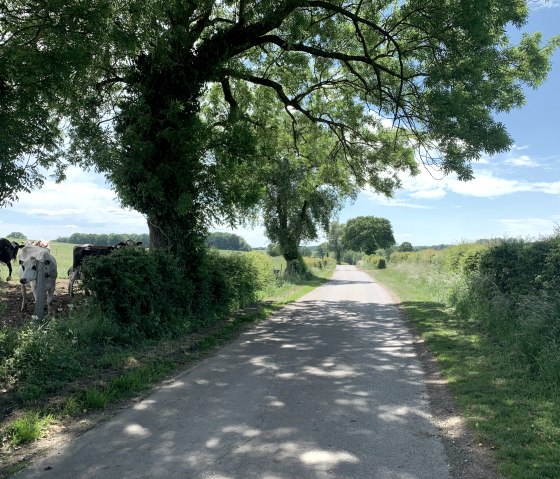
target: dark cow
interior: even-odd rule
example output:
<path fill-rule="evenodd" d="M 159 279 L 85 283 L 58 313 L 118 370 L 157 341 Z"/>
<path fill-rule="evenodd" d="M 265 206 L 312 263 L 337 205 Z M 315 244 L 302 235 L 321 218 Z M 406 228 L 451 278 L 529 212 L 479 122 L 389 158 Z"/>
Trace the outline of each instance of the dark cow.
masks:
<path fill-rule="evenodd" d="M 104 246 L 84 245 L 82 246 L 75 246 L 73 249 L 73 263 L 72 268 L 70 268 L 68 272 L 69 282 L 68 289 L 70 296 L 73 296 L 73 290 L 74 282 L 80 277 L 80 267 L 83 261 L 86 257 L 97 256 L 104 256 L 109 254 L 116 248 L 112 246 Z"/>
<path fill-rule="evenodd" d="M 121 242 L 114 246 L 99 246 L 89 245 L 75 246 L 73 250 L 73 266 L 68 270 L 69 284 L 68 289 L 70 296 L 73 296 L 73 289 L 74 283 L 80 276 L 80 267 L 84 259 L 85 258 L 91 256 L 104 256 L 109 254 L 116 249 L 131 247 L 138 247 L 142 245 L 142 242 L 135 242 L 132 240 L 128 240 L 124 242 Z"/>
<path fill-rule="evenodd" d="M 15 242 L 11 242 L 4 238 L 0 238 L 0 261 L 6 264 L 8 268 L 9 274 L 6 281 L 10 281 L 12 278 L 12 267 L 11 262 L 15 260 L 17 256 L 18 250 L 24 246 L 19 244 Z"/>
<path fill-rule="evenodd" d="M 118 249 L 126 247 L 138 247 L 142 246 L 143 243 L 141 241 L 135 242 L 132 240 L 129 239 L 123 242 L 120 242 L 114 246 L 116 247 L 114 248 Z"/>

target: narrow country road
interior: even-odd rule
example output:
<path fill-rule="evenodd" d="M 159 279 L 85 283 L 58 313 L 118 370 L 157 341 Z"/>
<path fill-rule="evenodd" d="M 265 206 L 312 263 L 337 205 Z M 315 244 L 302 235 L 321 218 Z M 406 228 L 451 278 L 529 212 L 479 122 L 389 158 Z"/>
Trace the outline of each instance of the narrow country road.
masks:
<path fill-rule="evenodd" d="M 317 479 L 322 478 L 375 479 L 442 479 L 450 477 L 448 462 L 431 416 L 423 372 L 412 346 L 412 338 L 389 295 L 367 275 L 350 266 L 339 266 L 330 281 L 284 309 L 268 320 L 162 387 L 142 401 L 47 457 L 39 459 L 16 478 L 90 479 L 156 479 Z"/>

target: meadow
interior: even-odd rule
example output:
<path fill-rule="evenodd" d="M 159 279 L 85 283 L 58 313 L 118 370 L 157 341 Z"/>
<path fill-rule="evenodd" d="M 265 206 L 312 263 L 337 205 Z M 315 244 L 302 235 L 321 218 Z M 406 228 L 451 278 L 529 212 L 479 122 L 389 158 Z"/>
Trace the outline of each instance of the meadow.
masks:
<path fill-rule="evenodd" d="M 407 253 L 393 253 L 384 269 L 376 269 L 376 260 L 364 261 L 360 264 L 400 298 L 402 309 L 416 326 L 434 356 L 466 419 L 481 441 L 493 451 L 503 476 L 512 479 L 560 479 L 560 301 L 558 290 L 560 240 L 557 236 L 531 243 L 520 240 L 509 240 L 483 244 L 462 244 L 441 251 L 431 250 Z"/>

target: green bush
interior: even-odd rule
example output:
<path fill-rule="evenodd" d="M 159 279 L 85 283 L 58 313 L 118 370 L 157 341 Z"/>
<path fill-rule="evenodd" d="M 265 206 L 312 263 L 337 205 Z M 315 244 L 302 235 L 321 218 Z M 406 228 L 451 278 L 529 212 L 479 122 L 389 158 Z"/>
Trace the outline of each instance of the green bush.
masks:
<path fill-rule="evenodd" d="M 7 429 L 5 434 L 7 438 L 13 446 L 18 446 L 40 438 L 52 420 L 49 416 L 42 416 L 36 412 L 30 412 L 13 421 Z"/>
<path fill-rule="evenodd" d="M 497 341 L 506 344 L 529 368 L 532 373 L 540 376 L 553 386 L 560 387 L 560 298 L 558 277 L 560 270 L 560 239 L 557 236 L 533 242 L 516 239 L 503 240 L 492 245 L 481 253 L 478 259 L 478 269 L 471 273 L 455 291 L 451 298 L 451 302 L 462 318 L 479 323 L 495 337 Z"/>
<path fill-rule="evenodd" d="M 414 280 L 424 283 L 430 279 L 437 278 L 438 290 L 450 292 L 441 299 L 454 307 L 460 318 L 475 323 L 510 350 L 533 374 L 541 376 L 552 386 L 560 387 L 560 234 L 532 242 L 519 239 L 508 239 L 482 243 L 463 243 L 440 250 L 428 249 L 415 252 L 393 252 L 389 263 L 395 268 L 410 269 L 407 274 L 420 276 Z M 363 259 L 369 267 L 374 267 L 375 258 L 369 257 Z"/>
<path fill-rule="evenodd" d="M 274 282 L 273 263 L 266 255 L 257 252 L 245 254 L 237 253 L 227 256 L 221 255 L 216 252 L 209 252 L 207 260 L 207 277 L 209 292 L 210 304 L 216 305 L 221 313 L 232 311 L 254 303 L 265 289 Z"/>
<path fill-rule="evenodd" d="M 160 250 L 148 250 L 133 248 L 118 250 L 107 256 L 86 258 L 82 266 L 82 272 L 84 287 L 93 292 L 95 300 L 104 314 L 113 321 L 127 327 L 127 332 L 131 338 L 151 338 L 160 337 L 178 328 L 185 327 L 190 315 L 194 292 L 194 287 L 181 270 L 181 266 L 176 258 Z"/>
<path fill-rule="evenodd" d="M 0 347 L 4 352 L 0 365 L 0 382 L 15 386 L 21 383 L 25 383 L 26 387 L 18 388 L 18 397 L 24 401 L 31 401 L 45 392 L 54 391 L 64 381 L 75 376 L 86 367 L 79 360 L 80 352 L 71 331 L 66 330 L 60 320 L 55 319 L 43 324 L 29 324 L 23 329 L 6 334 L 2 334 L 0 338 Z"/>
<path fill-rule="evenodd" d="M 343 251 L 341 258 L 341 261 L 348 264 L 353 265 L 358 264 L 358 262 L 366 255 L 364 254 L 365 253 L 348 250 L 344 251 Z"/>
<path fill-rule="evenodd" d="M 336 267 L 336 261 L 334 258 L 326 257 L 321 258 L 317 257 L 304 257 L 303 260 L 306 268 L 311 269 L 313 268 L 321 270 L 322 269 L 331 269 Z"/>
<path fill-rule="evenodd" d="M 361 260 L 361 264 L 367 269 L 386 269 L 386 259 L 378 255 L 367 255 Z M 393 255 L 395 254 L 397 253 L 393 253 Z"/>

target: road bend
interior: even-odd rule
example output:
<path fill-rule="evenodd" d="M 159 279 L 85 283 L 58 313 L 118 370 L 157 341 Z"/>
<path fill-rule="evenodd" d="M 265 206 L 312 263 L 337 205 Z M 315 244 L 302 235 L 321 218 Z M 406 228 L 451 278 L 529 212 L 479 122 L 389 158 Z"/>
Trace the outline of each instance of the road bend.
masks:
<path fill-rule="evenodd" d="M 43 458 L 39 458 L 16 478 L 97 479 L 305 479 L 342 478 L 357 479 L 447 479 L 450 474 L 442 443 L 433 424 L 423 370 L 414 352 L 412 336 L 388 293 L 366 274 L 351 266 L 338 266 L 331 280 L 280 311 L 218 352 L 160 387 L 146 398 Z"/>

